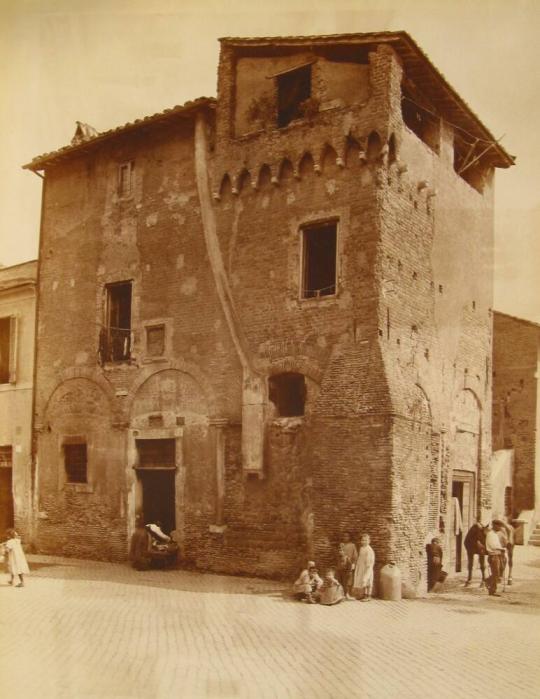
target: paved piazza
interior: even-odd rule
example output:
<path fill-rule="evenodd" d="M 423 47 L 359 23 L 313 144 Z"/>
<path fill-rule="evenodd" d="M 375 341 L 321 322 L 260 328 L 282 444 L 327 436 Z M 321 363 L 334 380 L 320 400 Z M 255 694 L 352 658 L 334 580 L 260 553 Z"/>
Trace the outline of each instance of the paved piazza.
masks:
<path fill-rule="evenodd" d="M 514 699 L 539 696 L 540 624 L 540 548 L 518 547 L 513 586 L 500 598 L 490 598 L 475 587 L 465 590 L 460 579 L 449 582 L 445 591 L 421 599 L 398 602 L 347 602 L 331 608 L 292 602 L 283 585 L 269 581 L 179 571 L 135 572 L 126 566 L 46 557 L 29 557 L 33 571 L 24 589 L 11 588 L 2 573 L 0 588 L 0 693 L 1 697 L 72 699 L 84 698 L 259 697 L 386 697 L 453 697 Z"/>

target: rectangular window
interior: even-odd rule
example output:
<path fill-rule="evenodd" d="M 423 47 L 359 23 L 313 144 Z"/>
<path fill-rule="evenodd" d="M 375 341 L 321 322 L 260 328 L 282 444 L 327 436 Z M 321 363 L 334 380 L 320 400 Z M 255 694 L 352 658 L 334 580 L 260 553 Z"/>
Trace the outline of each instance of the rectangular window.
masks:
<path fill-rule="evenodd" d="M 337 222 L 327 222 L 303 228 L 303 269 L 302 292 L 303 298 L 309 298 L 334 295 L 336 292 Z"/>
<path fill-rule="evenodd" d="M 278 106 L 278 127 L 282 127 L 287 126 L 290 122 L 303 116 L 303 103 L 311 97 L 312 68 L 311 64 L 287 72 L 277 76 Z"/>
<path fill-rule="evenodd" d="M 12 451 L 12 445 L 2 445 L 0 448 L 0 468 L 12 468 L 12 458 L 13 460 Z"/>
<path fill-rule="evenodd" d="M 141 439 L 136 441 L 139 458 L 139 468 L 175 468 L 175 457 L 176 439 Z"/>
<path fill-rule="evenodd" d="M 100 342 L 100 354 L 103 361 L 119 362 L 129 360 L 131 347 L 131 317 L 132 295 L 132 282 L 120 282 L 107 285 L 106 290 L 107 295 L 106 324 Z"/>
<path fill-rule="evenodd" d="M 119 165 L 118 172 L 118 192 L 120 197 L 126 197 L 130 195 L 132 190 L 133 162 L 127 162 Z"/>
<path fill-rule="evenodd" d="M 79 443 L 75 444 L 64 444 L 64 459 L 66 478 L 68 483 L 87 483 L 87 447 L 86 443 Z"/>
<path fill-rule="evenodd" d="M 165 325 L 157 325 L 155 326 L 150 326 L 146 328 L 146 335 L 147 355 L 151 357 L 159 357 L 164 355 L 165 351 Z"/>

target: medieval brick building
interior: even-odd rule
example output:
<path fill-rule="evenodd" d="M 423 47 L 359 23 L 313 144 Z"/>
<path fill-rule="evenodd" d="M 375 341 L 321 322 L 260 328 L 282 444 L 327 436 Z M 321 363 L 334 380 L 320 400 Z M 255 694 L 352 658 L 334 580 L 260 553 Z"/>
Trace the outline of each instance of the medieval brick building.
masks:
<path fill-rule="evenodd" d="M 540 426 L 540 386 L 538 381 L 540 356 L 540 324 L 495 311 L 493 326 L 493 402 L 492 441 L 494 453 L 493 474 L 493 498 L 494 510 L 516 518 L 523 530 L 521 537 L 526 544 L 540 517 L 540 452 L 537 440 Z M 509 467 L 504 479 L 497 480 L 496 466 L 507 462 Z M 540 540 L 540 536 L 535 536 L 535 540 Z"/>
<path fill-rule="evenodd" d="M 36 159 L 26 167 L 45 174 L 40 256 L 35 438 L 36 495 L 39 506 L 36 543 L 42 551 L 123 559 L 138 511 L 178 531 L 186 558 L 207 569 L 272 575 L 292 572 L 310 554 L 323 564 L 334 559 L 336 542 L 344 529 L 370 532 L 379 563 L 395 560 L 412 589 L 421 584 L 425 537 L 442 526 L 458 568 L 462 537 L 452 518 L 457 506 L 465 524 L 490 505 L 493 172 L 514 162 L 405 32 L 329 36 L 221 40 L 217 100 L 204 98 L 98 135 L 81 123 L 71 145 Z"/>

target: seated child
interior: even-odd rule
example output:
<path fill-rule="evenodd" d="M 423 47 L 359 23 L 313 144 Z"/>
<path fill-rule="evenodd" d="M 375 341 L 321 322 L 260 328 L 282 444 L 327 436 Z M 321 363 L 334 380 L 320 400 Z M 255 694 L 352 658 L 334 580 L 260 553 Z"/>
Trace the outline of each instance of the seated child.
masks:
<path fill-rule="evenodd" d="M 319 590 L 324 583 L 318 574 L 314 561 L 308 561 L 307 568 L 303 570 L 294 584 L 293 589 L 295 596 L 299 599 L 311 603 L 317 603 L 319 596 Z"/>
<path fill-rule="evenodd" d="M 333 605 L 338 603 L 345 599 L 344 591 L 342 586 L 336 578 L 334 569 L 330 569 L 326 572 L 320 592 L 320 603 L 324 605 Z"/>

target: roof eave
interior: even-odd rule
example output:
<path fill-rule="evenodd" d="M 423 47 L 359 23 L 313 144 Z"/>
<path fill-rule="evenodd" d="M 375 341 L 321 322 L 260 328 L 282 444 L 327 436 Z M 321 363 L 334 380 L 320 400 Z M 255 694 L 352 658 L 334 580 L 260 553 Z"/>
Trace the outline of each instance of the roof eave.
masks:
<path fill-rule="evenodd" d="M 82 154 L 102 143 L 125 134 L 146 128 L 151 128 L 161 123 L 170 122 L 177 118 L 188 118 L 201 109 L 215 109 L 216 98 L 199 98 L 177 108 L 173 108 L 146 118 L 138 119 L 133 122 L 100 133 L 95 137 L 73 146 L 69 145 L 52 152 L 44 154 L 35 158 L 29 163 L 23 165 L 22 169 L 38 172 L 43 170 L 48 166 L 59 162 L 73 156 Z"/>
<path fill-rule="evenodd" d="M 218 40 L 224 45 L 232 47 L 239 47 L 282 45 L 321 45 L 341 43 L 357 43 L 361 44 L 378 43 L 387 43 L 396 45 L 398 55 L 403 59 L 404 48 L 413 53 L 431 73 L 433 79 L 441 85 L 457 108 L 465 113 L 485 139 L 494 143 L 494 151 L 498 156 L 497 161 L 493 163 L 496 167 L 507 168 L 515 164 L 515 157 L 509 154 L 499 143 L 478 117 L 439 71 L 420 47 L 408 33 L 404 31 L 386 32 L 356 33 L 298 37 L 265 37 L 259 38 L 223 37 Z"/>

